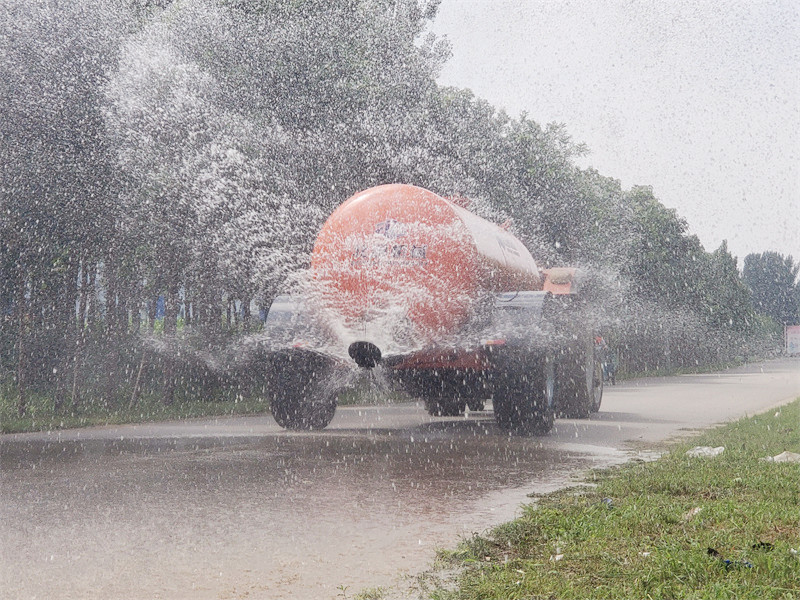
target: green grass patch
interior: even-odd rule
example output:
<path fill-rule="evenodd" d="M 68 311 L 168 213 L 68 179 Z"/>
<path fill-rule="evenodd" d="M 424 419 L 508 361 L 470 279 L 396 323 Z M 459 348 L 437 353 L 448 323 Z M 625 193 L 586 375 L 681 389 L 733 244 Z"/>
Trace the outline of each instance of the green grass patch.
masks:
<path fill-rule="evenodd" d="M 145 395 L 131 407 L 124 401 L 105 401 L 101 399 L 83 398 L 78 406 L 66 408 L 59 413 L 54 413 L 52 395 L 29 391 L 26 404 L 26 415 L 18 417 L 16 392 L 11 385 L 0 385 L 0 433 L 13 433 L 62 429 L 92 426 L 232 415 L 259 414 L 269 414 L 269 400 L 265 398 L 239 396 L 231 399 L 229 393 L 225 399 L 177 399 L 170 405 L 163 404 L 157 395 Z M 408 396 L 400 392 L 378 390 L 367 382 L 360 382 L 356 386 L 341 390 L 338 399 L 338 405 L 398 403 L 411 400 Z M 211 390 L 213 394 L 220 395 L 219 390 Z"/>
<path fill-rule="evenodd" d="M 675 367 L 668 369 L 664 367 L 654 368 L 642 371 L 629 371 L 626 369 L 619 369 L 616 376 L 616 381 L 622 381 L 645 378 L 668 377 L 684 375 L 691 375 L 715 373 L 735 368 L 747 364 L 747 361 L 742 359 L 710 364 L 699 364 L 695 366 L 687 366 Z"/>
<path fill-rule="evenodd" d="M 456 591 L 437 591 L 431 596 L 437 600 L 635 598 L 752 599 L 800 599 L 800 464 L 766 462 L 760 459 L 787 451 L 800 452 L 800 399 L 782 409 L 717 428 L 674 447 L 656 462 L 639 462 L 591 474 L 596 486 L 570 489 L 543 497 L 534 505 L 526 507 L 522 518 L 495 528 L 491 533 L 464 541 L 455 552 L 443 552 L 440 558 L 464 566 Z M 694 445 L 724 446 L 726 451 L 714 458 L 689 458 L 685 452 Z"/>
<path fill-rule="evenodd" d="M 369 588 L 361 591 L 353 596 L 353 600 L 384 600 L 387 596 L 388 591 L 382 587 L 378 587 L 376 588 Z"/>
<path fill-rule="evenodd" d="M 88 400 L 73 408 L 69 407 L 57 414 L 53 412 L 53 400 L 49 396 L 34 394 L 29 395 L 25 417 L 18 417 L 16 399 L 13 395 L 0 393 L 0 433 L 14 433 L 32 431 L 45 431 L 70 428 L 105 425 L 173 420 L 203 417 L 269 413 L 269 401 L 265 399 L 244 397 L 225 400 L 204 400 L 176 401 L 168 405 L 163 404 L 158 398 L 144 396 L 133 406 L 112 404 L 101 401 Z"/>

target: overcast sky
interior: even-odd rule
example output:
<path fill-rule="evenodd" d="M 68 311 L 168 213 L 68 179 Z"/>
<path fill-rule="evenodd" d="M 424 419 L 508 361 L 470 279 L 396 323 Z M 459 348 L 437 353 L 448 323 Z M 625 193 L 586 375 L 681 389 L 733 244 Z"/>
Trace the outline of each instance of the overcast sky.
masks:
<path fill-rule="evenodd" d="M 623 186 L 651 185 L 659 199 L 686 219 L 707 250 L 714 250 L 725 238 L 740 264 L 746 253 L 775 250 L 800 260 L 800 100 L 800 3 L 796 0 L 677 1 L 551 0 L 443 0 L 431 30 L 450 39 L 453 53 L 438 82 L 469 89 L 515 117 L 524 111 L 537 123 L 564 122 L 575 140 L 587 144 L 591 153 L 579 164 L 596 168 L 601 174 L 621 180 Z"/>

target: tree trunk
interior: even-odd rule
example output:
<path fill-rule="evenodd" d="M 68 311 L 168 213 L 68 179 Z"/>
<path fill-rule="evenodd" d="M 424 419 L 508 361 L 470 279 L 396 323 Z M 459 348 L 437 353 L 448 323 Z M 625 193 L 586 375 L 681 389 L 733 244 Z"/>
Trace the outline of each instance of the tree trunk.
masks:
<path fill-rule="evenodd" d="M 137 371 L 131 396 L 129 404 L 129 408 L 132 408 L 138 401 L 140 393 L 141 378 L 143 369 L 145 364 L 146 356 L 146 351 L 143 347 L 139 365 Z"/>
<path fill-rule="evenodd" d="M 151 298 L 147 301 L 147 309 L 148 321 L 147 325 L 149 333 L 155 331 L 155 326 L 157 311 L 158 298 L 157 297 Z"/>
<path fill-rule="evenodd" d="M 190 328 L 193 323 L 193 311 L 192 313 L 193 303 L 189 299 L 187 290 L 186 296 L 184 300 L 184 323 L 185 327 Z"/>
<path fill-rule="evenodd" d="M 57 377 L 54 401 L 54 412 L 60 412 L 66 404 L 68 383 L 71 372 L 70 368 L 73 364 L 75 359 L 77 336 L 76 304 L 79 297 L 78 283 L 79 271 L 79 263 L 73 259 L 68 259 L 67 266 L 59 309 L 60 313 L 59 326 L 63 330 L 62 338 L 64 343 L 59 362 L 59 370 Z"/>
<path fill-rule="evenodd" d="M 104 259 L 105 305 L 105 321 L 104 334 L 102 338 L 104 360 L 106 367 L 104 371 L 105 381 L 103 387 L 103 397 L 107 403 L 119 397 L 118 390 L 124 378 L 122 348 L 123 341 L 127 334 L 127 327 L 123 326 L 123 318 L 121 314 L 122 296 L 118 274 L 118 265 L 112 256 L 108 255 Z"/>
<path fill-rule="evenodd" d="M 82 361 L 83 337 L 82 333 L 79 337 L 79 341 L 76 347 L 75 354 L 73 360 L 72 385 L 71 388 L 71 399 L 70 403 L 73 411 L 75 411 L 78 407 L 79 374 Z"/>
<path fill-rule="evenodd" d="M 178 296 L 177 289 L 172 288 L 167 291 L 164 299 L 165 303 L 164 335 L 168 343 L 174 338 L 176 332 L 178 309 Z M 162 400 L 165 405 L 169 405 L 173 403 L 176 383 L 175 378 L 175 359 L 168 350 L 164 357 L 164 383 L 163 396 Z"/>
<path fill-rule="evenodd" d="M 250 308 L 251 300 L 247 297 L 243 297 L 241 301 L 242 309 L 242 320 L 245 330 L 250 330 L 251 324 L 251 312 Z"/>
<path fill-rule="evenodd" d="M 120 295 L 119 283 L 117 273 L 117 267 L 114 261 L 110 256 L 106 256 L 104 260 L 105 300 L 105 315 L 106 333 L 111 338 L 115 338 L 119 333 L 121 329 L 120 306 Z"/>
<path fill-rule="evenodd" d="M 80 270 L 78 279 L 79 283 L 77 300 L 77 330 L 79 334 L 82 332 L 85 326 L 86 310 L 86 291 L 85 278 L 86 274 L 85 261 L 81 260 L 80 263 Z"/>
<path fill-rule="evenodd" d="M 131 332 L 134 334 L 139 334 L 142 328 L 142 304 L 141 295 L 138 290 L 132 296 L 136 301 L 132 303 L 131 310 Z"/>
<path fill-rule="evenodd" d="M 85 284 L 86 320 L 86 326 L 87 330 L 91 331 L 95 329 L 97 324 L 97 295 L 95 287 L 97 271 L 97 264 L 91 261 L 86 261 Z"/>
<path fill-rule="evenodd" d="M 124 290 L 118 287 L 115 323 L 116 330 L 115 335 L 116 338 L 126 338 L 129 332 L 129 314 L 128 297 L 124 294 Z"/>
<path fill-rule="evenodd" d="M 83 361 L 83 356 L 86 340 L 87 329 L 90 325 L 89 317 L 90 311 L 89 305 L 90 301 L 89 294 L 89 290 L 91 278 L 87 259 L 81 260 L 80 285 L 78 300 L 78 314 L 76 338 L 72 369 L 71 399 L 70 403 L 73 411 L 79 407 L 78 394 L 80 387 L 80 373 Z"/>
<path fill-rule="evenodd" d="M 26 280 L 21 259 L 17 266 L 16 305 L 18 326 L 17 337 L 17 367 L 16 372 L 18 395 L 17 412 L 20 417 L 25 415 L 27 408 L 26 371 L 26 354 L 27 350 L 25 337 L 27 324 L 27 310 L 25 290 Z"/>

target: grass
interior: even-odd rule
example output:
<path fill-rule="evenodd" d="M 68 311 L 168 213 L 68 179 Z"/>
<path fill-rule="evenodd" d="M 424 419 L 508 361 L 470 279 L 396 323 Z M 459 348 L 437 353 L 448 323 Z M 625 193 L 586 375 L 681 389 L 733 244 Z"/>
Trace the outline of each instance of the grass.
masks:
<path fill-rule="evenodd" d="M 437 590 L 431 597 L 437 600 L 633 598 L 762 599 L 800 598 L 800 464 L 764 462 L 760 459 L 787 451 L 800 452 L 800 399 L 776 412 L 734 422 L 674 447 L 656 462 L 641 462 L 592 473 L 591 486 L 562 491 L 539 499 L 536 505 L 526 507 L 521 518 L 463 542 L 455 552 L 441 552 L 440 560 L 464 566 L 456 591 Z M 725 452 L 716 458 L 687 458 L 686 451 L 694 445 L 725 446 Z"/>
<path fill-rule="evenodd" d="M 363 590 L 354 596 L 353 595 L 353 600 L 383 600 L 386 598 L 387 590 L 381 587 L 375 588 L 370 588 Z"/>
<path fill-rule="evenodd" d="M 0 393 L 0 433 L 12 433 L 32 431 L 45 431 L 68 428 L 184 419 L 201 417 L 269 413 L 269 400 L 246 398 L 216 401 L 177 401 L 167 406 L 155 398 L 142 397 L 133 407 L 91 401 L 82 403 L 74 409 L 69 409 L 60 414 L 53 413 L 53 402 L 50 396 L 31 394 L 28 399 L 26 415 L 20 418 L 17 413 L 16 399 L 13 395 Z"/>
<path fill-rule="evenodd" d="M 176 400 L 173 404 L 165 405 L 156 397 L 142 397 L 132 408 L 126 403 L 121 404 L 90 400 L 82 402 L 77 408 L 63 411 L 59 414 L 54 414 L 52 397 L 45 394 L 29 393 L 25 416 L 18 417 L 15 392 L 8 386 L 0 386 L 0 433 L 13 433 L 105 425 L 146 422 L 204 417 L 255 414 L 269 414 L 269 399 L 239 397 L 232 400 Z M 382 404 L 409 401 L 409 397 L 399 392 L 380 393 L 363 383 L 355 387 L 342 390 L 339 395 L 338 402 L 340 406 L 359 404 Z"/>
<path fill-rule="evenodd" d="M 17 392 L 13 385 L 7 382 L 0 382 L 0 433 L 16 433 L 104 425 L 146 422 L 206 417 L 269 413 L 269 401 L 261 398 L 250 398 L 241 396 L 231 399 L 232 394 L 223 392 L 217 387 L 208 393 L 221 399 L 197 399 L 197 394 L 188 400 L 177 400 L 170 405 L 165 405 L 155 396 L 149 398 L 145 395 L 131 408 L 126 401 L 108 402 L 102 400 L 82 399 L 77 407 L 63 410 L 59 413 L 54 413 L 52 395 L 29 390 L 26 406 L 26 414 L 22 417 L 17 416 Z M 338 394 L 338 406 L 388 404 L 412 401 L 412 397 L 401 391 L 385 389 L 371 384 L 369 378 L 362 378 Z M 710 372 L 719 367 L 708 367 L 703 369 L 663 372 L 654 372 L 636 374 L 619 373 L 617 380 L 694 372 Z M 130 390 L 120 392 L 120 397 L 130 397 Z"/>
<path fill-rule="evenodd" d="M 13 433 L 105 425 L 146 422 L 204 417 L 255 414 L 269 414 L 269 399 L 239 397 L 232 400 L 204 400 L 176 401 L 170 405 L 165 405 L 156 397 L 143 397 L 131 408 L 126 403 L 118 404 L 90 400 L 82 403 L 74 409 L 68 409 L 59 414 L 54 414 L 52 396 L 32 393 L 28 397 L 25 416 L 19 417 L 17 411 L 17 400 L 10 386 L 5 390 L 0 386 L 0 433 Z M 361 404 L 382 404 L 409 401 L 409 397 L 399 392 L 378 393 L 366 386 L 362 385 L 354 388 L 346 388 L 339 394 L 338 401 L 339 406 Z"/>
<path fill-rule="evenodd" d="M 662 367 L 639 371 L 629 371 L 625 369 L 618 370 L 616 377 L 617 381 L 622 381 L 645 378 L 668 377 L 683 375 L 690 375 L 714 373 L 731 369 L 747 364 L 745 360 L 730 360 L 732 361 L 708 364 L 700 364 L 693 366 L 678 366 L 670 368 Z"/>

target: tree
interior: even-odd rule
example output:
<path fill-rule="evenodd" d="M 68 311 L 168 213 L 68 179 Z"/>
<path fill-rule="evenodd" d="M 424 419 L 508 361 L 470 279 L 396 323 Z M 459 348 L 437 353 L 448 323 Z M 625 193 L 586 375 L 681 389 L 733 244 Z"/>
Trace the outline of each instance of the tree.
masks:
<path fill-rule="evenodd" d="M 800 304 L 798 300 L 800 285 L 797 280 L 800 269 L 800 264 L 795 263 L 792 256 L 785 256 L 776 252 L 751 253 L 745 257 L 743 267 L 742 278 L 752 294 L 755 308 L 758 312 L 769 316 L 777 323 L 786 325 L 800 323 Z"/>
<path fill-rule="evenodd" d="M 104 126 L 99 102 L 106 71 L 113 62 L 118 41 L 127 26 L 123 12 L 100 0 L 79 3 L 22 2 L 10 0 L 0 5 L 4 34 L 0 39 L 0 105 L 4 106 L 0 126 L 0 234 L 3 238 L 4 290 L 12 289 L 18 384 L 20 391 L 20 413 L 25 411 L 25 380 L 50 379 L 54 372 L 62 384 L 70 362 L 77 366 L 77 357 L 84 329 L 84 316 L 93 321 L 97 308 L 88 289 L 94 288 L 96 267 L 109 247 L 114 229 L 112 211 L 115 181 L 110 156 L 103 137 Z"/>
<path fill-rule="evenodd" d="M 56 405 L 63 405 L 70 389 L 74 405 L 81 386 L 97 391 L 92 372 L 107 378 L 103 399 L 111 399 L 120 372 L 135 382 L 132 398 L 137 398 L 140 377 L 162 382 L 167 402 L 190 363 L 180 351 L 192 340 L 206 352 L 239 335 L 252 300 L 267 305 L 288 279 L 302 279 L 316 232 L 331 210 L 353 193 L 376 184 L 399 182 L 421 185 L 443 195 L 468 196 L 471 210 L 498 222 L 512 218 L 512 228 L 543 266 L 577 264 L 601 276 L 608 322 L 626 320 L 642 345 L 667 336 L 686 346 L 698 324 L 744 335 L 748 298 L 736 284 L 735 261 L 724 247 L 709 256 L 676 213 L 664 207 L 647 186 L 624 191 L 618 182 L 574 165 L 586 148 L 571 139 L 564 124 L 540 125 L 524 115 L 515 120 L 469 91 L 436 86 L 436 77 L 450 50 L 445 42 L 423 33 L 439 2 L 412 0 L 88 0 L 82 3 L 6 0 L 0 6 L 4 34 L 0 40 L 0 230 L 0 362 L 6 378 L 15 373 L 23 411 L 25 391 L 35 385 L 55 388 Z M 144 344 L 167 350 L 146 365 Z M 656 365 L 671 353 L 656 348 L 645 364 Z M 131 338 L 148 318 L 149 336 Z M 163 316 L 163 336 L 157 337 L 156 315 Z"/>
<path fill-rule="evenodd" d="M 434 76 L 441 58 L 433 42 L 415 46 L 425 15 L 414 11 L 415 2 L 234 2 L 230 8 L 209 1 L 197 0 L 170 6 L 124 45 L 120 66 L 109 85 L 107 121 L 119 162 L 133 183 L 122 197 L 131 223 L 146 237 L 152 260 L 147 269 L 156 293 L 163 293 L 166 280 L 190 291 L 201 306 L 220 302 L 210 290 L 222 290 L 246 304 L 255 296 L 269 301 L 283 281 L 306 262 L 317 227 L 339 202 L 361 188 L 410 176 L 403 155 L 414 142 L 412 121 L 423 112 L 418 108 L 435 87 Z"/>
<path fill-rule="evenodd" d="M 623 266 L 623 273 L 630 282 L 634 294 L 665 306 L 676 308 L 687 304 L 694 284 L 691 274 L 697 261 L 701 258 L 703 248 L 686 236 L 687 223 L 674 210 L 665 207 L 656 199 L 650 186 L 636 186 L 626 194 L 633 211 L 632 243 L 630 247 L 630 255 Z"/>
<path fill-rule="evenodd" d="M 569 135 L 564 124 L 551 123 L 544 127 L 524 116 L 511 122 L 508 133 L 508 150 L 504 159 L 509 161 L 512 170 L 511 176 L 517 190 L 517 198 L 509 213 L 519 225 L 523 226 L 522 238 L 543 262 L 553 264 L 576 263 L 580 258 L 580 246 L 589 229 L 587 218 L 587 197 L 579 192 L 580 171 L 572 161 L 586 151 L 585 146 L 575 143 Z"/>
<path fill-rule="evenodd" d="M 585 207 L 582 224 L 585 230 L 579 240 L 578 248 L 580 259 L 605 270 L 620 271 L 636 256 L 635 249 L 639 247 L 641 242 L 637 234 L 639 230 L 634 205 L 623 190 L 619 181 L 601 175 L 592 168 L 581 173 L 577 193 L 583 198 L 581 205 Z"/>
<path fill-rule="evenodd" d="M 704 305 L 707 310 L 707 322 L 716 329 L 723 328 L 747 334 L 751 331 L 755 321 L 753 305 L 749 291 L 740 278 L 737 266 L 737 259 L 729 252 L 726 240 L 708 258 L 703 289 L 705 297 Z"/>

